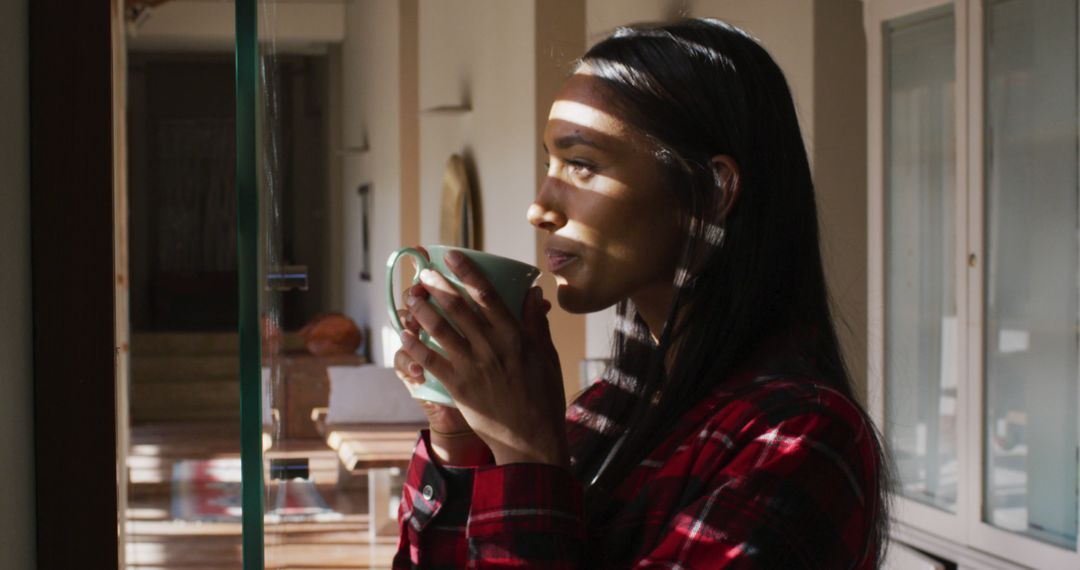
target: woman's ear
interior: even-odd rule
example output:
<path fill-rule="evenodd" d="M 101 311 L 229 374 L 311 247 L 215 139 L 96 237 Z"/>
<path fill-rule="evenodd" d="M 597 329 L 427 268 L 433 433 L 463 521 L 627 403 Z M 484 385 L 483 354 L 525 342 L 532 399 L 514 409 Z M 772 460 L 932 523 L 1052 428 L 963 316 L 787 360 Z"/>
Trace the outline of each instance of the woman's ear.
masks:
<path fill-rule="evenodd" d="M 736 204 L 741 188 L 739 166 L 730 155 L 720 154 L 711 158 L 710 162 L 717 188 L 721 193 L 719 202 L 716 210 L 719 214 L 720 220 L 724 219 Z"/>

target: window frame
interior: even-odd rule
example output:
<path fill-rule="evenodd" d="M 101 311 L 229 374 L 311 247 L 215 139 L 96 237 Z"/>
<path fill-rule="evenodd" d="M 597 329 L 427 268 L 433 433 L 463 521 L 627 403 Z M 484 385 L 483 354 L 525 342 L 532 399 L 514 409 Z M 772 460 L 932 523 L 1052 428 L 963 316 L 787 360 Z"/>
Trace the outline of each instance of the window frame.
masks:
<path fill-rule="evenodd" d="M 887 154 L 887 76 L 886 29 L 890 22 L 951 6 L 955 23 L 956 195 L 955 291 L 959 326 L 956 331 L 957 361 L 957 413 L 958 479 L 956 513 L 949 513 L 894 493 L 892 538 L 960 562 L 985 567 L 992 561 L 1000 568 L 1015 568 L 1019 565 L 1051 568 L 1080 567 L 1080 551 L 1071 551 L 990 525 L 982 520 L 985 452 L 983 438 L 985 385 L 983 328 L 984 324 L 985 194 L 984 112 L 985 90 L 985 0 L 866 0 L 864 15 L 868 54 L 868 132 L 868 410 L 883 433 L 885 425 L 885 357 L 886 219 L 885 202 Z"/>

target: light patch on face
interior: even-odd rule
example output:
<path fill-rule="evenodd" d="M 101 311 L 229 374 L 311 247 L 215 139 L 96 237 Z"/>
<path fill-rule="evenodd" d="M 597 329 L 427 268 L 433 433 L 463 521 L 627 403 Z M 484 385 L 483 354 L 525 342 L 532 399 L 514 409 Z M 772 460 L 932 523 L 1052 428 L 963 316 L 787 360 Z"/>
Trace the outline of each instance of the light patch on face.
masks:
<path fill-rule="evenodd" d="M 553 104 L 549 115 L 549 121 L 558 120 L 580 125 L 588 125 L 591 130 L 614 137 L 624 136 L 626 130 L 621 121 L 612 115 L 591 105 L 572 100 L 560 99 Z"/>

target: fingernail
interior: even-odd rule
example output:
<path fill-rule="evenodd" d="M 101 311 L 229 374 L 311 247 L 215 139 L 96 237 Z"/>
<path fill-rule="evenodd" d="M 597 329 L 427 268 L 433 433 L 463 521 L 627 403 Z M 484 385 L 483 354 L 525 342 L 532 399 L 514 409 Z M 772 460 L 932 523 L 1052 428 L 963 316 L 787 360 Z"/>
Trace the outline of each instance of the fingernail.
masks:
<path fill-rule="evenodd" d="M 400 334 L 400 338 L 403 346 L 407 347 L 411 345 L 413 341 L 413 337 L 412 333 L 408 331 L 405 331 Z"/>
<path fill-rule="evenodd" d="M 452 250 L 445 254 L 444 259 L 448 265 L 452 266 L 456 266 L 460 264 L 463 259 L 463 255 L 457 251 Z"/>
<path fill-rule="evenodd" d="M 423 368 L 417 363 L 414 362 L 409 364 L 408 370 L 411 375 L 415 377 L 419 377 L 423 375 Z"/>
<path fill-rule="evenodd" d="M 410 293 L 406 298 L 406 302 L 407 306 L 411 307 L 415 305 L 417 303 L 418 299 L 417 297 Z M 411 318 L 411 314 L 409 318 L 410 320 Z"/>
<path fill-rule="evenodd" d="M 433 284 L 435 280 L 433 271 L 429 269 L 425 269 L 421 271 L 420 276 L 421 281 L 427 284 Z"/>

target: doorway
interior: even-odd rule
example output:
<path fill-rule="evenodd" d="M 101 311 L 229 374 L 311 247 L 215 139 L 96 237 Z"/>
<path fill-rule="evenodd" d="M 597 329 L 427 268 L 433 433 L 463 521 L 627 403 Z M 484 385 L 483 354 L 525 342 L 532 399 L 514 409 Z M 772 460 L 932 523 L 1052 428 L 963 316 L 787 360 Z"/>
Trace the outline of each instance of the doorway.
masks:
<path fill-rule="evenodd" d="M 206 332 L 235 331 L 238 306 L 237 287 L 235 165 L 235 68 L 231 53 L 205 54 L 141 52 L 129 55 L 128 76 L 129 245 L 131 280 L 131 319 L 133 332 Z M 326 134 L 327 64 L 325 55 L 276 57 L 278 123 L 282 134 L 276 145 L 280 170 L 282 249 L 284 265 L 305 268 L 311 285 L 304 291 L 290 292 L 283 297 L 283 326 L 295 331 L 319 312 L 325 301 L 328 283 L 327 178 L 324 163 Z"/>

